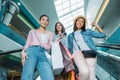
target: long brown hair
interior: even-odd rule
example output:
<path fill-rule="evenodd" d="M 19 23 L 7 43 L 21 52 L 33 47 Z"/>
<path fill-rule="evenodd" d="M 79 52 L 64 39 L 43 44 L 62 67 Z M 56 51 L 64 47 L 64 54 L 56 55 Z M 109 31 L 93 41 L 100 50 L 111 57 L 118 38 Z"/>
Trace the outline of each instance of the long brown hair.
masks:
<path fill-rule="evenodd" d="M 82 18 L 84 21 L 84 23 L 81 29 L 83 30 L 81 31 L 86 31 L 86 27 L 85 29 L 86 25 L 86 19 L 82 17 L 77 17 L 79 18 L 75 19 L 73 30 L 76 31 L 77 29 L 76 23 L 78 19 Z"/>
<path fill-rule="evenodd" d="M 55 30 L 54 28 L 55 32 L 54 30 L 55 34 L 58 34 L 58 32 L 56 28 L 58 23 L 59 24 L 62 26 L 62 33 L 65 33 L 65 29 L 62 23 L 61 22 L 57 22 L 55 25 Z"/>

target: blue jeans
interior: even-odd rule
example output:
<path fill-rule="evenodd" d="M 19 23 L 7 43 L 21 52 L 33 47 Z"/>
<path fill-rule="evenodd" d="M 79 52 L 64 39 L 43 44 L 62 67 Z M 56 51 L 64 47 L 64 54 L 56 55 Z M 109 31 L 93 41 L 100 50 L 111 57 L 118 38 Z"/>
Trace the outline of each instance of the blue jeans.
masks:
<path fill-rule="evenodd" d="M 23 67 L 22 75 L 21 80 L 32 80 L 35 69 L 36 67 L 38 71 L 41 78 L 41 80 L 54 80 L 54 78 L 51 66 L 47 59 L 46 55 L 45 54 L 45 49 L 40 46 L 31 46 L 26 50 L 26 54 L 28 55 L 28 59 L 27 57 L 26 62 L 24 66 Z"/>

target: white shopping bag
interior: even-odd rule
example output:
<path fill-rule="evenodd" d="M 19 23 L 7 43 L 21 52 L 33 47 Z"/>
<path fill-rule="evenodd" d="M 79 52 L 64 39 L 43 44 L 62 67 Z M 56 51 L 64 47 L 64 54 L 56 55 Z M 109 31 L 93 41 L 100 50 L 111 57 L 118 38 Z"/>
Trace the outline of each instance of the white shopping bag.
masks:
<path fill-rule="evenodd" d="M 46 56 L 48 60 L 48 61 L 52 67 L 52 57 L 46 50 L 45 52 Z"/>
<path fill-rule="evenodd" d="M 40 76 L 39 76 L 34 80 L 41 80 Z"/>
<path fill-rule="evenodd" d="M 60 47 L 58 42 L 53 42 L 52 45 L 52 63 L 53 69 L 53 73 L 56 75 L 60 74 L 64 68 L 63 59 L 63 58 Z"/>

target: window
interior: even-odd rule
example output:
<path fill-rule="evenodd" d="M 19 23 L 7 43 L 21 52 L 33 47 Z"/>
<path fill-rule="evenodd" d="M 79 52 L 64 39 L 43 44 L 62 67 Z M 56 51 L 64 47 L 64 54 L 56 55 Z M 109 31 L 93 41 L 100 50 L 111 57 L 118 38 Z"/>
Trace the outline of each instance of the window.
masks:
<path fill-rule="evenodd" d="M 74 18 L 78 15 L 84 15 L 84 0 L 55 0 L 54 2 L 56 9 L 59 20 L 64 26 L 66 30 L 67 33 L 70 33 L 73 29 L 73 22 Z"/>

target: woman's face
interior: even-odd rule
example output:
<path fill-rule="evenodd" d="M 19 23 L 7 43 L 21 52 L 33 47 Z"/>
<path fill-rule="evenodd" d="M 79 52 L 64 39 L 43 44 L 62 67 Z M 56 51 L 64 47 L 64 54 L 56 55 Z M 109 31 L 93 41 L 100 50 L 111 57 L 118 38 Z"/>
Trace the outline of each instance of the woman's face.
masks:
<path fill-rule="evenodd" d="M 40 26 L 45 28 L 46 27 L 48 26 L 49 22 L 48 17 L 44 16 L 40 19 Z"/>
<path fill-rule="evenodd" d="M 84 23 L 85 22 L 83 18 L 79 18 L 76 22 L 76 26 L 79 31 L 82 27 L 83 27 Z"/>
<path fill-rule="evenodd" d="M 60 31 L 62 31 L 62 26 L 59 22 L 56 26 L 56 30 L 59 32 Z"/>

